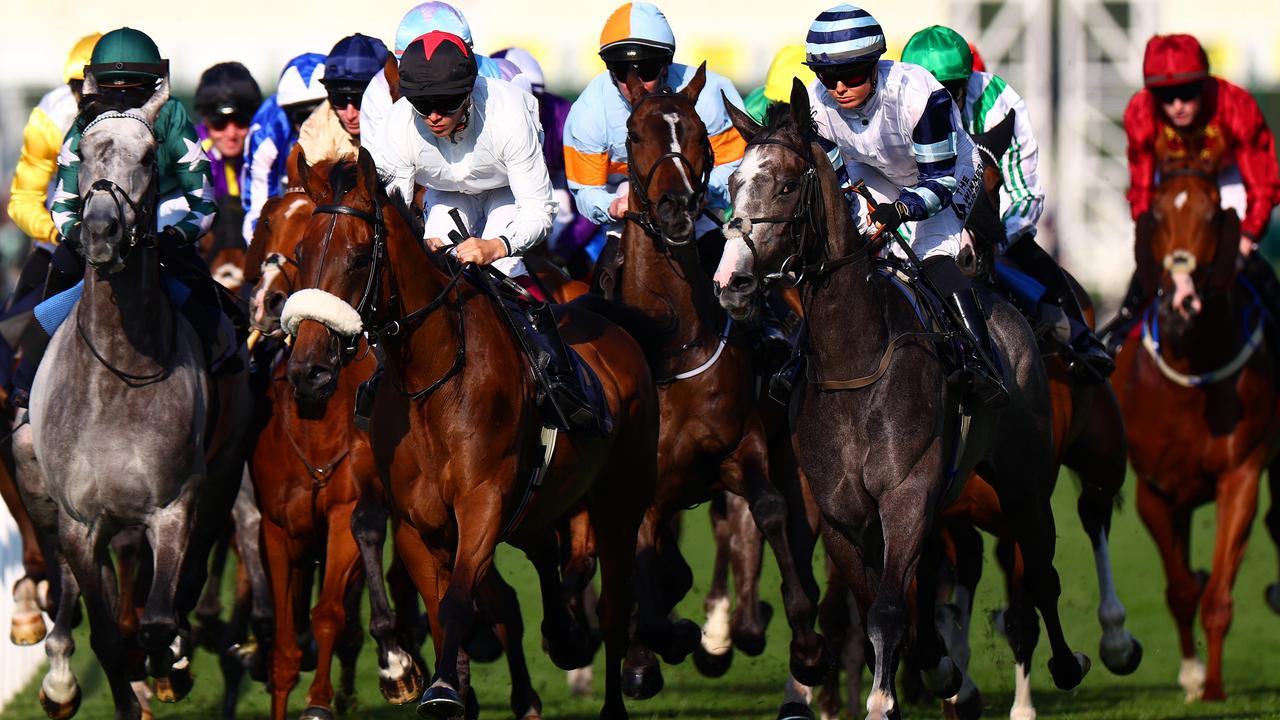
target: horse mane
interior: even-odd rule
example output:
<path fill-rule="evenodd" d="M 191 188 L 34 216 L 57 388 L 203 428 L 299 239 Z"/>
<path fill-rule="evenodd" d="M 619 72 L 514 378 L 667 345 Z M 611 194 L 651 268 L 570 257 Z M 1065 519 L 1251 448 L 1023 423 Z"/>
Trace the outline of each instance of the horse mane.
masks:
<path fill-rule="evenodd" d="M 784 133 L 793 133 L 806 140 L 813 138 L 817 135 L 817 128 L 815 123 L 811 118 L 803 125 L 798 123 L 792 113 L 790 103 L 782 102 L 775 102 L 768 106 L 764 119 L 763 130 L 769 134 Z"/>

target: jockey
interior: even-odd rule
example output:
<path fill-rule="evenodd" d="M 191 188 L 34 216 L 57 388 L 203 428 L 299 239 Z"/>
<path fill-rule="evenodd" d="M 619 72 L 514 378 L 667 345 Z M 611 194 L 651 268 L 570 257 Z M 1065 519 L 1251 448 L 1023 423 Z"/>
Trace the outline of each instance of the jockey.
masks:
<path fill-rule="evenodd" d="M 457 211 L 465 225 L 464 239 L 453 252 L 459 261 L 492 266 L 529 288 L 534 286 L 519 256 L 544 239 L 551 228 L 556 207 L 540 141 L 541 130 L 535 98 L 506 82 L 478 75 L 475 54 L 460 36 L 435 30 L 409 43 L 399 63 L 399 99 L 384 124 L 385 143 L 371 153 L 382 177 L 409 202 L 416 185 L 426 186 L 425 241 L 433 251 L 450 244 L 449 233 L 458 229 L 450 211 Z M 535 367 L 546 375 L 550 397 L 569 429 L 591 430 L 597 424 L 590 406 L 583 396 L 548 302 L 531 307 L 509 308 Z"/>
<path fill-rule="evenodd" d="M 470 28 L 463 14 L 447 2 L 432 1 L 417 5 L 404 15 L 396 29 L 394 54 L 397 59 L 401 58 L 408 45 L 415 39 L 432 31 L 442 31 L 461 37 L 473 52 L 474 45 Z M 378 71 L 368 84 L 360 105 L 361 144 L 372 151 L 381 145 L 383 124 L 390 113 L 394 101 L 385 71 Z M 503 79 L 502 69 L 491 58 L 475 53 L 479 76 L 498 79 Z"/>
<path fill-rule="evenodd" d="M 610 15 L 601 34 L 599 54 L 608 68 L 590 82 L 573 104 L 564 127 L 564 145 L 567 180 L 579 211 L 599 226 L 622 222 L 628 209 L 627 122 L 633 101 L 625 84 L 627 74 L 634 70 L 648 92 L 682 89 L 694 76 L 696 68 L 674 62 L 675 36 L 662 11 L 650 3 L 635 2 L 622 5 Z M 721 213 L 729 206 L 728 180 L 744 154 L 745 142 L 732 125 L 721 98 L 722 91 L 734 105 L 742 106 L 740 94 L 726 78 L 707 70 L 706 83 L 695 108 L 705 125 L 716 160 L 707 188 L 707 206 Z M 724 247 L 716 221 L 700 216 L 694 231 L 700 242 L 715 232 L 715 256 Z"/>
<path fill-rule="evenodd" d="M 805 64 L 805 45 L 786 45 L 778 51 L 771 62 L 766 77 L 765 84 L 755 89 L 744 98 L 744 108 L 758 123 L 763 123 L 768 107 L 776 103 L 788 103 L 794 79 L 797 78 L 807 85 L 815 80 L 814 72 Z"/>
<path fill-rule="evenodd" d="M 220 206 L 224 198 L 234 198 L 238 203 L 240 196 L 240 179 L 244 164 L 245 146 L 253 115 L 262 102 L 262 95 L 258 85 L 247 69 L 239 62 L 225 62 L 214 65 L 202 73 L 194 98 L 194 107 L 201 121 L 196 128 L 202 147 L 211 161 L 214 199 Z"/>
<path fill-rule="evenodd" d="M 11 186 L 7 213 L 16 226 L 34 241 L 35 245 L 25 263 L 14 290 L 11 302 L 23 297 L 44 283 L 51 255 L 59 237 L 48 209 L 48 194 L 55 174 L 59 149 L 77 114 L 84 80 L 84 66 L 90 62 L 93 48 L 102 35 L 95 33 L 80 39 L 71 50 L 64 66 L 64 83 L 45 94 L 31 113 L 23 134 L 23 146 Z"/>
<path fill-rule="evenodd" d="M 245 152 L 245 166 L 242 193 L 242 204 L 245 214 L 242 232 L 246 244 L 252 240 L 253 231 L 262 208 L 268 199 L 284 193 L 288 178 L 288 157 L 293 146 L 297 142 L 300 126 L 327 96 L 320 80 L 323 76 L 325 56 L 314 53 L 305 53 L 290 60 L 281 74 L 276 92 L 261 105 L 253 117 Z"/>
<path fill-rule="evenodd" d="M 197 251 L 196 241 L 212 224 L 214 209 L 209 163 L 181 102 L 171 97 L 160 109 L 153 128 L 157 143 L 157 245 L 165 271 L 192 291 L 180 309 L 201 338 L 208 361 L 218 360 L 229 348 L 221 346 L 221 291 Z M 143 32 L 126 27 L 107 33 L 97 43 L 85 71 L 92 74 L 99 92 L 85 98 L 85 106 L 121 110 L 145 105 L 168 74 L 168 61 L 163 59 L 153 41 Z M 79 246 L 81 202 L 79 180 L 81 134 L 88 120 L 82 113 L 71 127 L 60 150 L 52 218 L 63 241 L 59 243 L 52 259 L 43 297 L 47 298 L 73 287 L 84 276 L 84 263 Z M 30 373 L 18 372 L 14 398 L 21 407 L 29 390 L 35 367 L 49 338 L 29 335 L 23 337 L 24 364 L 29 363 Z M 221 367 L 230 370 L 235 363 L 224 363 Z"/>
<path fill-rule="evenodd" d="M 381 40 L 357 33 L 342 39 L 332 48 L 325 62 L 324 76 L 321 80 L 327 94 L 327 100 L 318 106 L 300 128 L 298 142 L 310 163 L 340 159 L 357 160 L 360 140 L 360 107 L 363 94 L 373 76 L 384 68 L 389 52 Z"/>
<path fill-rule="evenodd" d="M 539 117 L 544 130 L 543 149 L 558 208 L 552 231 L 548 238 L 548 247 L 562 259 L 567 261 L 587 244 L 597 227 L 578 212 L 568 188 L 563 141 L 563 130 L 572 102 L 546 90 L 544 74 L 538 61 L 526 50 L 519 48 L 508 48 L 492 54 L 492 58 L 510 61 L 519 68 L 521 76 L 528 80 L 532 93 L 539 103 Z"/>
<path fill-rule="evenodd" d="M 995 74 L 973 70 L 974 59 L 970 45 L 953 29 L 936 25 L 917 32 L 904 47 L 901 61 L 923 66 L 946 88 L 958 106 L 963 129 L 972 136 L 988 132 L 1001 123 L 1010 113 L 1014 114 L 1012 143 L 1000 161 L 1000 170 L 1005 180 L 1000 192 L 1006 241 L 997 245 L 996 252 L 1005 254 L 1047 289 L 1047 300 L 1062 310 L 1054 315 L 1066 314 L 1070 329 L 1069 336 L 1061 338 L 1070 348 L 1068 362 L 1077 373 L 1088 377 L 1105 378 L 1115 368 L 1112 359 L 1090 328 L 1084 313 L 1066 276 L 1053 258 L 1035 242 L 1036 224 L 1043 211 L 1045 194 L 1038 177 L 1038 146 L 1033 134 L 1030 116 L 1023 100 L 1007 82 Z"/>
<path fill-rule="evenodd" d="M 886 48 L 882 28 L 868 12 L 848 4 L 840 4 L 820 14 L 809 28 L 806 45 L 806 63 L 819 78 L 808 87 L 818 135 L 834 146 L 828 151 L 839 174 L 863 179 L 881 201 L 869 216 L 858 218 L 861 229 L 877 225 L 891 232 L 906 222 L 915 222 L 912 247 L 922 259 L 923 271 L 949 302 L 977 346 L 968 348 L 971 356 L 965 370 L 977 400 L 996 408 L 1009 400 L 998 368 L 988 354 L 992 348 L 983 312 L 968 278 L 955 263 L 965 222 L 980 193 L 980 157 L 963 127 L 951 95 L 924 69 L 911 64 L 880 60 Z"/>
<path fill-rule="evenodd" d="M 1145 87 L 1132 97 L 1124 115 L 1131 185 L 1127 195 L 1134 220 L 1148 212 L 1162 162 L 1195 149 L 1222 156 L 1217 170 L 1223 207 L 1234 208 L 1241 217 L 1239 251 L 1243 259 L 1243 273 L 1260 292 L 1273 321 L 1280 320 L 1280 291 L 1272 268 L 1256 250 L 1274 207 L 1280 203 L 1280 172 L 1277 167 L 1275 140 L 1255 100 L 1247 91 L 1219 77 L 1210 75 L 1207 57 L 1199 42 L 1188 34 L 1151 37 L 1146 47 L 1143 65 Z M 1109 345 L 1118 348 L 1154 288 L 1141 288 L 1135 274 L 1110 334 Z"/>

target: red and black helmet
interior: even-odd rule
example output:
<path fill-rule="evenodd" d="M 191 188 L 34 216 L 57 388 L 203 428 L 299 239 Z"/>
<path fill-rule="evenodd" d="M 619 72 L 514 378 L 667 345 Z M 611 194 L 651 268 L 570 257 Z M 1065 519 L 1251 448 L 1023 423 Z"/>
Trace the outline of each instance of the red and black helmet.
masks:
<path fill-rule="evenodd" d="M 477 58 L 463 39 L 456 35 L 440 31 L 434 31 L 418 37 L 408 45 L 399 62 L 399 86 L 401 95 L 406 97 L 441 96 L 469 93 L 473 88 L 478 72 Z"/>

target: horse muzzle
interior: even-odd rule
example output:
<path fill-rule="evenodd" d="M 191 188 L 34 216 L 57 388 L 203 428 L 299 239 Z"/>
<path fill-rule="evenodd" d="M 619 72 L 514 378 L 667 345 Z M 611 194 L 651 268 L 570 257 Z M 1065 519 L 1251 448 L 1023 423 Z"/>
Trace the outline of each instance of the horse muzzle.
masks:
<path fill-rule="evenodd" d="M 335 393 L 339 371 L 338 367 L 325 364 L 308 362 L 299 358 L 291 358 L 287 372 L 288 379 L 293 386 L 295 397 L 305 401 L 325 401 L 332 397 Z"/>
<path fill-rule="evenodd" d="M 754 310 L 752 299 L 758 285 L 756 279 L 752 275 L 734 272 L 728 282 L 722 286 L 719 282 L 715 283 L 716 294 L 721 305 L 734 320 L 741 321 L 748 319 Z"/>

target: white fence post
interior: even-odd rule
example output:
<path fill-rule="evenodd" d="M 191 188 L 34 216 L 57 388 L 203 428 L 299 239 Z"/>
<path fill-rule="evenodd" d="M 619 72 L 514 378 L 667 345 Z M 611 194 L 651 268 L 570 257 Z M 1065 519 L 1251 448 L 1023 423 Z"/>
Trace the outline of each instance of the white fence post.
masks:
<path fill-rule="evenodd" d="M 8 636 L 8 629 L 14 606 L 12 595 L 12 587 L 23 574 L 21 538 L 16 524 L 5 506 L 0 503 L 0 712 L 10 702 L 19 702 L 15 696 L 37 672 L 44 660 L 43 646 L 21 647 L 13 645 Z"/>

